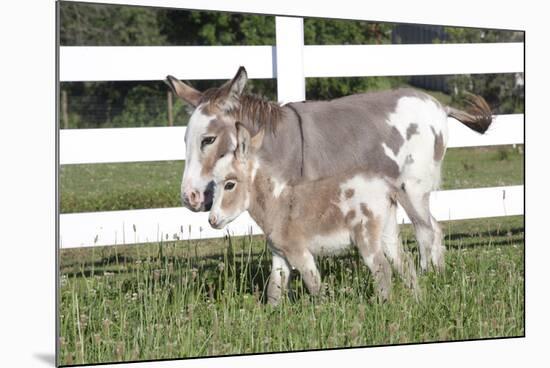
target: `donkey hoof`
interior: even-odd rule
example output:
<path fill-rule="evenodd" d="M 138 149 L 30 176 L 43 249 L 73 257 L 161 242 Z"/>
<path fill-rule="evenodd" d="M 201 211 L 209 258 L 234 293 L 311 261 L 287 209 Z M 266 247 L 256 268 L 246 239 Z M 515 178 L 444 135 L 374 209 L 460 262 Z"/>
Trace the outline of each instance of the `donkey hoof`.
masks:
<path fill-rule="evenodd" d="M 268 298 L 268 299 L 267 303 L 272 306 L 275 307 L 279 305 L 280 303 L 280 299 L 272 298 Z"/>
<path fill-rule="evenodd" d="M 434 268 L 437 274 L 438 273 L 443 273 L 445 270 L 445 262 L 440 262 L 442 263 L 434 264 Z"/>

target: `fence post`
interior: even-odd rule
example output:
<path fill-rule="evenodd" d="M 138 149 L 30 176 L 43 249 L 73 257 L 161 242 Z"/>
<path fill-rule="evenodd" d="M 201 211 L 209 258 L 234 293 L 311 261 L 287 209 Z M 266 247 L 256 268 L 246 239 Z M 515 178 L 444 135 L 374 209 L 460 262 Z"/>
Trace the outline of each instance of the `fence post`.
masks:
<path fill-rule="evenodd" d="M 280 103 L 285 103 L 305 100 L 305 81 L 303 57 L 304 38 L 303 27 L 303 18 L 291 17 L 276 17 L 276 57 L 277 87 L 278 99 Z"/>
<path fill-rule="evenodd" d="M 173 102 L 172 93 L 171 91 L 167 91 L 167 99 L 168 119 L 168 126 L 173 126 Z"/>
<path fill-rule="evenodd" d="M 68 109 L 68 100 L 67 91 L 62 89 L 61 94 L 62 95 L 61 104 L 62 112 L 63 126 L 64 130 L 69 128 Z"/>

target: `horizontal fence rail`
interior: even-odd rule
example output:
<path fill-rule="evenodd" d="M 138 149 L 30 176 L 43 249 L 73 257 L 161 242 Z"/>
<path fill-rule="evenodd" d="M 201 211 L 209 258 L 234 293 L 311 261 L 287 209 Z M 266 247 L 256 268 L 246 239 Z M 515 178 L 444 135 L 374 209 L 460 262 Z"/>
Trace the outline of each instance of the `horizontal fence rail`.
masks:
<path fill-rule="evenodd" d="M 144 127 L 140 128 L 119 128 L 97 129 L 61 129 L 60 134 L 60 164 L 106 163 L 152 161 L 179 160 L 185 159 L 186 149 L 184 139 L 186 127 Z"/>
<path fill-rule="evenodd" d="M 304 72 L 306 77 L 344 77 L 367 76 L 398 76 L 421 75 L 474 74 L 519 72 L 523 72 L 523 43 L 486 43 L 482 44 L 446 44 L 382 45 L 348 45 L 304 46 Z M 338 54 L 338 58 L 330 57 Z"/>
<path fill-rule="evenodd" d="M 276 46 L 214 46 L 60 47 L 60 82 L 89 81 L 131 81 L 163 80 L 168 73 L 185 80 L 216 79 L 230 79 L 241 65 L 246 67 L 250 79 L 277 78 L 278 101 L 284 102 L 304 100 L 306 78 L 325 77 L 345 77 L 509 73 L 522 73 L 524 68 L 524 43 L 385 45 L 304 45 L 303 18 L 288 18 L 276 16 Z M 161 208 L 153 209 L 66 214 L 61 214 L 59 219 L 61 248 L 66 248 L 120 244 L 132 244 L 180 239 L 214 238 L 229 235 L 261 234 L 261 230 L 246 212 L 223 230 L 214 230 L 209 226 L 206 213 L 194 213 L 184 208 Z M 185 160 L 185 127 L 150 127 L 152 128 L 66 129 L 60 131 L 60 165 L 74 164 L 180 160 Z M 523 186 L 447 190 L 432 193 L 432 212 L 438 221 L 518 215 L 523 215 Z M 524 142 L 524 114 L 498 115 L 486 135 L 479 135 L 453 119 L 449 119 L 449 147 L 465 147 L 519 144 Z M 184 7 L 188 3 L 203 8 L 203 4 L 193 0 L 140 1 L 131 2 L 144 5 Z M 240 10 L 227 1 L 213 1 L 211 10 Z M 251 2 L 252 9 L 282 9 L 275 3 Z M 400 207 L 398 214 L 399 222 L 409 222 L 408 218 Z M 393 7 L 388 7 L 392 21 L 397 21 Z M 284 14 L 286 12 L 265 10 L 266 13 Z M 355 17 L 354 12 L 349 12 L 350 17 Z"/>
<path fill-rule="evenodd" d="M 234 75 L 240 65 L 245 65 L 250 78 L 275 78 L 275 47 L 271 46 L 124 46 L 114 47 L 94 46 L 90 47 L 80 46 L 68 46 L 60 48 L 60 82 L 79 81 L 124 81 L 147 80 L 164 80 L 167 74 L 171 74 L 181 79 L 228 79 Z"/>
<path fill-rule="evenodd" d="M 202 79 L 227 79 L 233 76 L 239 66 L 244 65 L 247 69 L 250 78 L 277 78 L 277 59 L 275 46 L 129 46 L 112 47 L 96 46 L 91 47 L 79 46 L 66 46 L 60 48 L 60 82 L 86 81 L 163 80 L 168 73 L 185 80 Z M 343 45 L 303 46 L 303 72 L 305 77 L 393 76 L 416 75 L 476 74 L 485 73 L 508 73 L 523 72 L 523 43 L 486 43 L 482 44 L 430 44 L 408 45 Z"/>
<path fill-rule="evenodd" d="M 68 214 L 62 214 L 60 219 L 61 247 L 66 248 L 93 246 L 132 244 L 163 241 L 216 238 L 222 237 L 227 234 L 234 236 L 253 234 L 261 234 L 261 230 L 245 212 L 223 230 L 212 229 L 208 223 L 208 213 L 194 213 L 184 208 L 163 208 L 161 209 L 151 209 Z M 496 187 L 439 191 L 432 193 L 431 209 L 434 216 L 439 221 L 518 215 L 522 215 L 524 206 L 523 197 L 523 186 Z M 400 224 L 410 222 L 403 210 L 399 208 L 398 217 Z"/>
<path fill-rule="evenodd" d="M 78 129 L 64 129 L 60 131 L 60 164 L 66 164 L 133 162 L 173 160 L 185 160 L 185 127 L 145 127 L 141 128 Z M 523 114 L 514 114 L 510 115 L 498 115 L 488 131 L 483 135 L 478 134 L 452 118 L 449 119 L 449 147 L 464 147 L 515 144 L 523 144 Z"/>

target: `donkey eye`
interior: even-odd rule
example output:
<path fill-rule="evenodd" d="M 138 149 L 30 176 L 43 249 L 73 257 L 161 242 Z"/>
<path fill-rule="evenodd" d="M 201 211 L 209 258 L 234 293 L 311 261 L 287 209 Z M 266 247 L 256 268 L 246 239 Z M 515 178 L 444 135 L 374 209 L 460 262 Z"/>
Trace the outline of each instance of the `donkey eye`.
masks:
<path fill-rule="evenodd" d="M 210 137 L 204 137 L 201 142 L 201 149 L 208 145 L 213 144 L 216 139 L 215 135 Z"/>
<path fill-rule="evenodd" d="M 235 183 L 233 182 L 227 182 L 224 187 L 224 190 L 228 190 L 227 191 L 231 190 L 235 187 Z"/>

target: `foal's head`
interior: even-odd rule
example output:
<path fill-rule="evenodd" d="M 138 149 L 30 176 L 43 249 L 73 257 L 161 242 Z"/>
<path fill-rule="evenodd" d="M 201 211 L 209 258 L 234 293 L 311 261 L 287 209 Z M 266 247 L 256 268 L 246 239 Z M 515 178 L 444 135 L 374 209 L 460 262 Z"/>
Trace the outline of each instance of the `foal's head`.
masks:
<path fill-rule="evenodd" d="M 236 147 L 233 153 L 225 156 L 218 161 L 213 170 L 214 184 L 214 191 L 213 202 L 209 217 L 209 222 L 213 228 L 221 228 L 228 224 L 249 208 L 250 202 L 250 188 L 254 178 L 258 163 L 254 158 L 254 154 L 260 147 L 263 139 L 264 131 L 263 129 L 252 138 L 249 132 L 241 123 L 236 122 Z"/>

